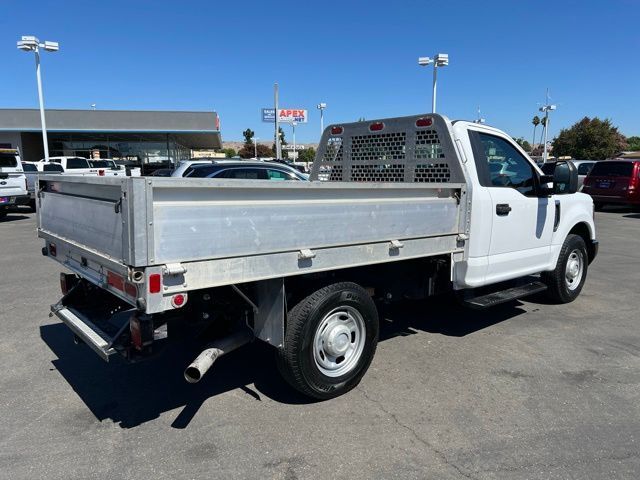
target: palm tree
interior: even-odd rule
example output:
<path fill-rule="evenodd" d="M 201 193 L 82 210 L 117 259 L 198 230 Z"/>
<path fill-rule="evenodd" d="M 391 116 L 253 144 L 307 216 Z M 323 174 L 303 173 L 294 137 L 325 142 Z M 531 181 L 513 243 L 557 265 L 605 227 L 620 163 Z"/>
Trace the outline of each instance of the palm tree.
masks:
<path fill-rule="evenodd" d="M 536 133 L 537 126 L 540 124 L 540 118 L 536 115 L 535 115 L 532 120 L 532 122 L 534 126 L 533 140 L 532 145 L 532 149 L 533 149 L 535 145 Z"/>
<path fill-rule="evenodd" d="M 540 143 L 541 145 L 544 140 L 544 131 L 546 128 L 546 117 L 543 117 L 540 122 L 543 127 L 543 128 L 541 132 Z"/>

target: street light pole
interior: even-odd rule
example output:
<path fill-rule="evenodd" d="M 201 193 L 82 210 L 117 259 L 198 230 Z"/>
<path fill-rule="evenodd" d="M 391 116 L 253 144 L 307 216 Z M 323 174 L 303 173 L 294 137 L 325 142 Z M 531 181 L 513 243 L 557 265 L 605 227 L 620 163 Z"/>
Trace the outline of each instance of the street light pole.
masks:
<path fill-rule="evenodd" d="M 274 99 L 275 121 L 275 135 L 276 155 L 276 159 L 281 159 L 282 157 L 281 144 L 279 132 L 279 113 L 278 115 L 279 88 L 278 83 L 274 83 Z"/>
<path fill-rule="evenodd" d="M 419 57 L 418 62 L 419 66 L 427 66 L 433 63 L 434 67 L 433 75 L 432 98 L 432 113 L 436 113 L 437 82 L 437 68 L 440 67 L 447 66 L 449 63 L 449 59 L 448 54 L 444 54 L 440 53 L 433 58 L 427 57 Z"/>
<path fill-rule="evenodd" d="M 320 134 L 321 136 L 324 130 L 323 113 L 323 112 L 327 105 L 326 103 L 319 103 L 316 108 L 320 110 Z"/>
<path fill-rule="evenodd" d="M 44 105 L 43 93 L 41 77 L 40 54 L 40 48 L 44 48 L 45 51 L 54 52 L 59 50 L 59 44 L 56 42 L 46 41 L 42 44 L 35 36 L 22 36 L 21 40 L 17 42 L 17 48 L 24 51 L 33 51 L 35 55 L 36 73 L 38 93 L 41 124 L 43 141 L 44 157 L 47 163 L 49 160 L 49 154 Z"/>
<path fill-rule="evenodd" d="M 546 96 L 546 104 L 539 108 L 541 112 L 545 113 L 544 124 L 544 130 L 543 128 L 544 135 L 543 158 L 543 163 L 547 163 L 547 138 L 549 122 L 549 112 L 556 110 L 556 105 L 549 104 L 549 91 L 547 87 Z"/>
<path fill-rule="evenodd" d="M 291 122 L 292 128 L 293 144 L 294 160 L 297 160 L 296 139 L 295 128 L 297 124 L 297 122 L 293 121 Z"/>
<path fill-rule="evenodd" d="M 256 160 L 258 159 L 257 150 L 257 139 L 259 138 L 254 137 L 254 156 L 256 159 Z"/>

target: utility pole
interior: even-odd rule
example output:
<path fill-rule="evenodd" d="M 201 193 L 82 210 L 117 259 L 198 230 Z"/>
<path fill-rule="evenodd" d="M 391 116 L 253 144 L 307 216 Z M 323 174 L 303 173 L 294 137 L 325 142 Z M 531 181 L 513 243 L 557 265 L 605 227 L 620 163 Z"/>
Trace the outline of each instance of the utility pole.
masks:
<path fill-rule="evenodd" d="M 279 88 L 278 83 L 274 83 L 274 97 L 275 119 L 275 134 L 276 156 L 277 159 L 281 159 L 282 157 L 281 145 L 279 131 L 279 117 L 278 110 L 279 92 Z"/>
<path fill-rule="evenodd" d="M 323 102 L 318 104 L 316 108 L 320 110 L 320 135 L 322 136 L 324 130 L 323 113 L 324 109 L 326 109 L 327 105 L 327 104 Z"/>

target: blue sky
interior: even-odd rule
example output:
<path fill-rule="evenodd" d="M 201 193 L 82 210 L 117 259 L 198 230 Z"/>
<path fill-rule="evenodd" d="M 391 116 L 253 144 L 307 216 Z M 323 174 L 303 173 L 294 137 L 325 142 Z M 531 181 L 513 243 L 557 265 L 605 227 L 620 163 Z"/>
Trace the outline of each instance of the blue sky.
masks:
<path fill-rule="evenodd" d="M 488 123 L 530 140 L 532 135 L 531 120 L 549 87 L 553 103 L 559 104 L 551 123 L 551 136 L 586 115 L 611 118 L 625 135 L 640 135 L 640 0 L 526 1 L 306 1 L 253 2 L 189 1 L 83 1 L 32 2 L 5 1 L 0 22 L 0 56 L 5 74 L 0 77 L 0 107 L 37 107 L 33 59 L 14 47 L 21 34 L 60 41 L 61 52 L 43 55 L 45 99 L 48 108 L 87 108 L 95 102 L 98 109 L 216 110 L 221 117 L 223 140 L 238 140 L 246 126 L 255 130 L 259 139 L 273 138 L 272 125 L 260 123 L 260 107 L 271 107 L 275 80 L 280 83 L 281 107 L 310 109 L 310 123 L 297 128 L 298 143 L 318 140 L 319 116 L 315 106 L 321 100 L 328 104 L 324 119 L 330 123 L 430 112 L 431 92 L 431 68 L 417 67 L 417 56 L 449 52 L 451 65 L 439 72 L 438 111 L 454 118 L 474 119 L 479 104 Z"/>

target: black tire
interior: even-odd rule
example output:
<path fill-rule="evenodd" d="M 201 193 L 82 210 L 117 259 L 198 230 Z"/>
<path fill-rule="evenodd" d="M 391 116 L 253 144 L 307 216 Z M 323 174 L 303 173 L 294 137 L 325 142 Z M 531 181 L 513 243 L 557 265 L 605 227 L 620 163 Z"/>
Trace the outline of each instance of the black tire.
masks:
<path fill-rule="evenodd" d="M 594 210 L 597 211 L 602 211 L 604 204 L 601 202 L 594 202 Z"/>
<path fill-rule="evenodd" d="M 365 374 L 374 356 L 377 345 L 379 329 L 378 313 L 374 302 L 364 289 L 355 283 L 343 282 L 327 286 L 316 291 L 302 300 L 288 312 L 284 347 L 278 350 L 278 367 L 285 380 L 293 387 L 305 395 L 322 400 L 333 398 L 343 394 L 354 388 Z M 321 339 L 331 331 L 335 332 L 341 327 L 339 321 L 345 321 L 345 326 L 351 322 L 350 316 L 359 317 L 354 323 L 361 322 L 364 326 L 364 335 L 352 333 L 346 334 L 348 348 L 357 343 L 360 353 L 350 358 L 343 357 L 344 365 L 340 368 L 338 355 L 335 374 L 340 374 L 339 369 L 350 365 L 349 370 L 338 376 L 332 376 L 324 373 L 315 356 L 321 348 L 314 347 L 314 340 Z M 326 326 L 329 318 L 335 318 L 334 323 L 339 326 L 332 328 Z M 325 324 L 323 330 L 318 329 Z M 323 339 L 320 343 L 325 346 Z M 325 359 L 322 352 L 320 356 Z"/>
<path fill-rule="evenodd" d="M 569 234 L 563 244 L 555 269 L 549 272 L 543 272 L 542 279 L 548 287 L 547 294 L 550 299 L 558 303 L 570 303 L 578 297 L 584 285 L 587 276 L 588 266 L 588 255 L 586 245 L 584 240 L 581 236 L 573 234 Z M 576 261 L 576 255 L 580 263 L 581 269 L 579 278 L 574 278 L 571 283 L 568 278 L 567 263 Z"/>
<path fill-rule="evenodd" d="M 30 200 L 29 204 L 30 210 L 31 212 L 35 213 L 36 211 L 36 201 L 34 200 Z"/>
<path fill-rule="evenodd" d="M 7 211 L 5 210 L 0 210 L 0 219 L 2 219 L 7 216 Z"/>

